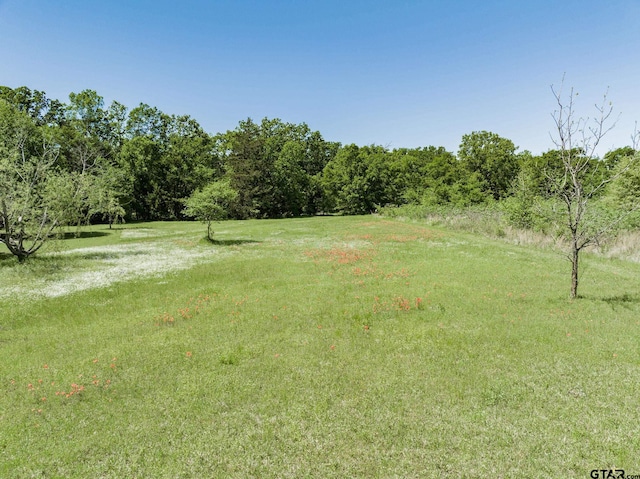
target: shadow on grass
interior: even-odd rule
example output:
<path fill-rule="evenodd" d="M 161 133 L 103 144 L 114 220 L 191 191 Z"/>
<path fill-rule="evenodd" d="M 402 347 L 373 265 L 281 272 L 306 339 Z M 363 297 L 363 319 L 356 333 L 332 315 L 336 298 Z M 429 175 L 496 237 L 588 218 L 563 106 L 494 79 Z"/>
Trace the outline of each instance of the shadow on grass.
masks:
<path fill-rule="evenodd" d="M 17 258 L 12 254 L 7 252 L 0 252 L 0 265 L 5 263 L 8 262 L 13 261 L 17 262 Z"/>
<path fill-rule="evenodd" d="M 67 263 L 59 257 L 44 256 L 36 254 L 28 257 L 22 262 L 19 262 L 16 256 L 8 253 L 0 253 L 0 268 L 6 268 L 12 272 L 9 274 L 46 276 L 59 274 L 62 266 Z"/>
<path fill-rule="evenodd" d="M 618 307 L 623 307 L 627 309 L 631 309 L 631 306 L 635 305 L 640 304 L 640 294 L 622 293 L 624 294 L 618 295 L 605 297 L 587 296 L 580 296 L 581 298 L 604 302 L 608 304 L 614 310 Z"/>
<path fill-rule="evenodd" d="M 206 238 L 205 239 L 207 242 L 213 245 L 222 246 L 230 246 L 246 244 L 256 244 L 261 242 L 257 240 L 236 239 L 222 240 Z"/>
<path fill-rule="evenodd" d="M 67 232 L 61 233 L 57 235 L 56 239 L 66 240 L 71 239 L 78 239 L 91 238 L 102 237 L 107 236 L 113 233 L 108 232 L 90 231 L 88 232 Z"/>
<path fill-rule="evenodd" d="M 74 258 L 82 259 L 87 260 L 106 260 L 124 257 L 133 256 L 141 256 L 150 254 L 148 251 L 144 251 L 136 250 L 123 251 L 119 250 L 120 251 L 111 251 L 97 252 L 95 251 L 84 253 L 81 252 L 68 255 Z"/>

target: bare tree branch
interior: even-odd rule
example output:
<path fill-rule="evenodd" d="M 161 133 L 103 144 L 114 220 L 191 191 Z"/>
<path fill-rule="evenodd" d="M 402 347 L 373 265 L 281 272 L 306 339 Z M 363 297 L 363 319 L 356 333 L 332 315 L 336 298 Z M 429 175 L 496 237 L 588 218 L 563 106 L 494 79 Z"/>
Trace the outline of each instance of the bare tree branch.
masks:
<path fill-rule="evenodd" d="M 590 201 L 608 185 L 622 175 L 631 166 L 631 162 L 605 177 L 598 179 L 599 168 L 597 154 L 597 150 L 603 138 L 615 127 L 617 120 L 611 121 L 613 110 L 612 104 L 608 99 L 608 88 L 601 103 L 594 106 L 598 114 L 593 118 L 576 117 L 574 101 L 578 94 L 571 88 L 567 97 L 563 96 L 564 75 L 559 89 L 550 86 L 558 108 L 552 114 L 555 126 L 555 135 L 551 135 L 552 140 L 560 154 L 563 170 L 561 174 L 547 174 L 553 193 L 565 206 L 565 223 L 569 231 L 571 248 L 567 255 L 572 265 L 571 299 L 577 297 L 579 256 L 580 251 L 588 245 L 599 243 L 604 234 L 610 231 L 630 213 L 626 212 L 619 217 L 598 228 L 593 228 L 588 225 L 587 214 L 590 208 Z M 634 143 L 637 138 L 637 133 L 633 134 Z"/>

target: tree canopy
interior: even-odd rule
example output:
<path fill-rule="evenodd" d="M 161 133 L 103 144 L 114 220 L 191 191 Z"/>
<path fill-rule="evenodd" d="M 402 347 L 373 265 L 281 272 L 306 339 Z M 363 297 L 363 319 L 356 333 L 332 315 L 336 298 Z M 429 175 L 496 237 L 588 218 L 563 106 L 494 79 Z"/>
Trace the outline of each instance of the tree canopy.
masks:
<path fill-rule="evenodd" d="M 514 225 L 527 228 L 535 225 L 534 202 L 549 200 L 561 190 L 549 178 L 563 178 L 567 173 L 567 155 L 588 166 L 580 187 L 596 190 L 598 197 L 607 197 L 611 204 L 624 205 L 637 196 L 637 167 L 628 168 L 629 160 L 637 155 L 634 147 L 619 148 L 601 159 L 578 148 L 561 147 L 536 155 L 519 151 L 512 141 L 490 131 L 476 131 L 463 135 L 457 154 L 438 146 L 390 149 L 377 145 L 342 144 L 330 141 L 304 123 L 296 124 L 269 117 L 258 121 L 248 118 L 226 132 L 210 134 L 191 116 L 167 114 L 156 107 L 142 103 L 130 109 L 114 100 L 108 106 L 96 91 L 88 90 L 70 94 L 67 103 L 48 98 L 44 92 L 24 87 L 14 89 L 0 85 L 0 150 L 3 242 L 10 248 L 33 241 L 24 251 L 35 251 L 57 226 L 102 221 L 168 220 L 194 218 L 209 222 L 227 217 L 236 219 L 281 217 L 329 213 L 358 214 L 375 212 L 379 207 L 408 204 L 467 206 L 486 203 L 503 203 Z M 620 178 L 607 188 L 600 188 L 615 176 Z"/>

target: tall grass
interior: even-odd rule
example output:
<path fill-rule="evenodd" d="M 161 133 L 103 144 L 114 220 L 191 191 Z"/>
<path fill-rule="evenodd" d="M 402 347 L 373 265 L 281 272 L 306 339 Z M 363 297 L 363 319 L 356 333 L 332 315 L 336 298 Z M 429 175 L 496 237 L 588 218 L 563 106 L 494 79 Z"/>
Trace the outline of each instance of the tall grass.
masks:
<path fill-rule="evenodd" d="M 494 239 L 499 239 L 516 245 L 527 245 L 549 249 L 553 249 L 560 252 L 568 251 L 569 245 L 568 241 L 560 232 L 549 229 L 545 230 L 538 228 L 521 228 L 513 225 L 503 207 L 497 203 L 486 205 L 478 205 L 467 207 L 461 207 L 450 205 L 406 205 L 399 207 L 389 207 L 381 208 L 379 212 L 383 217 L 417 221 L 430 226 L 435 226 L 482 235 Z M 635 223 L 630 222 L 622 224 L 623 228 L 614 230 L 607 236 L 602 238 L 601 242 L 585 249 L 593 254 L 636 262 L 640 262 L 640 234 L 636 228 Z"/>

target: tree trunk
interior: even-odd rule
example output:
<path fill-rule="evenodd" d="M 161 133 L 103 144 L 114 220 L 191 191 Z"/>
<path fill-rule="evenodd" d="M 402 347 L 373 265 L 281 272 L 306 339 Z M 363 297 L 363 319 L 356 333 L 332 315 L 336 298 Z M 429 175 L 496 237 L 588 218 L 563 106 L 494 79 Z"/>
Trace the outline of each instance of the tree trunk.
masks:
<path fill-rule="evenodd" d="M 575 299 L 577 297 L 578 285 L 578 276 L 579 258 L 579 254 L 580 250 L 577 245 L 578 244 L 572 243 L 571 261 L 572 265 L 571 286 L 571 299 Z"/>
<path fill-rule="evenodd" d="M 213 241 L 213 236 L 212 238 L 213 232 L 211 226 L 212 221 L 208 221 L 207 224 L 207 236 L 209 241 Z"/>

